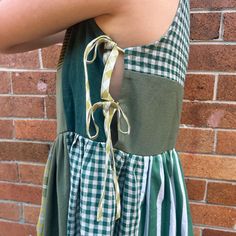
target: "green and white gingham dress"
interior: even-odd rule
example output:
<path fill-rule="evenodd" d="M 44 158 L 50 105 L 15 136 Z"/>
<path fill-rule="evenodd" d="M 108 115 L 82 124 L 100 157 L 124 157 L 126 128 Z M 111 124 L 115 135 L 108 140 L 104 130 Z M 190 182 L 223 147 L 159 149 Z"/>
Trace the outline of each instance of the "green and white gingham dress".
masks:
<path fill-rule="evenodd" d="M 37 226 L 37 236 L 91 236 L 95 235 L 120 236 L 193 236 L 193 228 L 187 191 L 184 179 L 184 175 L 178 152 L 175 148 L 181 113 L 185 78 L 188 63 L 190 23 L 189 11 L 189 0 L 180 0 L 174 19 L 167 32 L 157 41 L 150 44 L 126 48 L 122 48 L 98 26 L 93 18 L 81 22 L 68 28 L 64 41 L 57 69 L 56 99 L 57 117 L 57 136 L 52 145 L 45 168 L 41 209 Z M 118 100 L 113 99 L 109 91 L 110 78 L 119 53 L 124 53 L 124 70 L 122 84 Z"/>

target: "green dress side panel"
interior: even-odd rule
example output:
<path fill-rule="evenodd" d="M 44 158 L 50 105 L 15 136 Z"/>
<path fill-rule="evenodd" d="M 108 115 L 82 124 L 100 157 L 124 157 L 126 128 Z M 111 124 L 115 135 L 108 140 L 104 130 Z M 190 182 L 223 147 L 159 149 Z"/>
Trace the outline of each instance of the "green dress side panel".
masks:
<path fill-rule="evenodd" d="M 130 135 L 118 132 L 118 139 L 114 146 L 114 147 L 130 153 L 141 155 L 153 155 L 158 154 L 175 147 L 176 140 L 178 132 L 181 113 L 184 87 L 174 80 L 170 80 L 160 76 L 145 74 L 128 70 L 124 70 L 124 77 L 122 83 L 119 99 L 120 104 L 130 123 Z M 121 130 L 127 130 L 125 120 L 121 118 Z"/>
<path fill-rule="evenodd" d="M 62 69 L 61 67 L 57 69 L 56 88 L 56 94 L 57 94 L 56 98 L 56 102 L 57 120 L 57 134 L 61 133 L 62 132 L 67 131 L 67 126 L 65 114 L 63 102 L 62 85 L 62 77 L 61 79 L 62 73 Z"/>
<path fill-rule="evenodd" d="M 66 31 L 61 50 L 59 59 L 57 64 L 56 83 L 56 102 L 57 122 L 57 134 L 68 130 L 65 113 L 63 97 L 62 78 L 62 68 L 64 60 L 65 55 L 68 47 L 71 36 L 72 31 L 73 27 L 69 27 Z"/>
<path fill-rule="evenodd" d="M 44 236 L 66 236 L 67 223 L 68 205 L 69 200 L 70 184 L 69 161 L 66 139 L 66 132 L 58 135 L 53 146 L 52 146 L 50 168 L 47 185 L 47 196 L 45 200 L 45 205 L 46 213 L 45 211 L 44 232 Z"/>
<path fill-rule="evenodd" d="M 64 57 L 62 68 L 62 90 L 64 107 L 66 119 L 66 124 L 68 131 L 72 131 L 88 138 L 86 131 L 86 109 L 85 111 L 86 104 L 84 67 L 83 58 L 84 51 L 88 43 L 99 35 L 101 34 L 90 21 L 92 20 L 86 20 L 72 26 L 71 34 Z M 93 63 L 87 65 L 88 71 L 88 76 L 90 87 L 92 104 L 101 100 L 100 95 L 102 75 L 103 75 L 104 66 L 102 58 L 103 56 L 102 47 L 99 47 L 96 59 Z M 99 128 L 99 133 L 96 141 L 105 141 L 106 139 L 105 132 L 103 128 L 104 120 L 102 109 L 98 109 L 94 114 L 95 120 Z M 95 128 L 92 122 L 90 128 L 91 134 L 95 134 Z M 94 52 L 91 52 L 88 59 L 91 60 Z"/>

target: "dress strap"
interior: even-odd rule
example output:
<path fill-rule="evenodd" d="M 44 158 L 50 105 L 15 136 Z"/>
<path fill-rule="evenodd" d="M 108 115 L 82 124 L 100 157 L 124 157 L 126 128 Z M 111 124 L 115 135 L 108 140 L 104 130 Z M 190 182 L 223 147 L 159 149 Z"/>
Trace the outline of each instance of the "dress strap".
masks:
<path fill-rule="evenodd" d="M 110 154 L 112 154 L 113 164 L 113 179 L 115 188 L 116 198 L 116 220 L 120 218 L 121 207 L 120 198 L 120 193 L 118 181 L 118 178 L 116 174 L 116 169 L 110 128 L 111 123 L 114 113 L 118 110 L 118 130 L 125 134 L 130 134 L 130 125 L 127 117 L 123 111 L 118 101 L 114 100 L 109 91 L 110 82 L 113 69 L 120 51 L 125 52 L 122 48 L 118 47 L 117 43 L 112 40 L 109 36 L 105 35 L 100 35 L 87 44 L 86 48 L 85 48 L 83 60 L 84 64 L 86 95 L 86 131 L 90 139 L 94 139 L 98 136 L 99 128 L 95 122 L 93 113 L 95 112 L 97 108 L 102 107 L 103 111 L 104 118 L 104 128 L 106 136 L 106 151 L 105 170 L 105 174 L 103 187 L 101 196 L 98 207 L 97 218 L 98 221 L 102 220 L 103 212 L 103 208 L 102 208 L 104 200 L 106 180 L 107 176 L 108 164 L 108 159 L 110 158 Z M 104 69 L 102 78 L 101 91 L 101 99 L 104 101 L 99 101 L 91 105 L 90 88 L 88 78 L 87 63 L 92 63 L 96 59 L 97 53 L 97 47 L 102 43 L 106 43 L 112 49 L 106 61 Z M 120 129 L 120 124 L 121 114 L 125 120 L 127 124 L 128 130 L 124 131 Z M 96 131 L 95 135 L 91 136 L 89 129 L 90 126 L 91 116 L 93 121 Z M 88 57 L 93 48 L 94 50 L 93 58 L 88 61 Z"/>

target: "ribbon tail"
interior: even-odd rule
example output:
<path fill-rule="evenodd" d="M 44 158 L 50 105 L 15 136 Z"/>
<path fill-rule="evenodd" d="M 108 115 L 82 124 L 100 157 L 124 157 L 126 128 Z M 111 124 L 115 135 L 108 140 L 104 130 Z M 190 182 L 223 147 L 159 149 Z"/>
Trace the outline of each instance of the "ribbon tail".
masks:
<path fill-rule="evenodd" d="M 113 164 L 112 162 L 113 166 L 113 178 L 115 190 L 116 207 L 116 216 L 115 218 L 116 220 L 120 218 L 121 212 L 120 194 L 120 190 L 118 181 L 118 177 L 116 173 L 115 157 L 114 156 L 113 146 L 111 142 L 111 149 Z M 115 110 L 113 110 L 112 115 L 113 116 L 115 112 Z"/>
<path fill-rule="evenodd" d="M 118 178 L 115 173 L 115 171 L 113 171 L 114 175 L 113 173 L 114 177 L 112 178 L 114 178 L 114 182 L 116 195 L 116 218 L 115 218 L 116 220 L 120 218 L 121 212 L 121 208 L 120 195 L 120 191 L 118 182 Z"/>
<path fill-rule="evenodd" d="M 123 111 L 121 107 L 119 107 L 118 112 L 119 119 L 118 120 L 118 129 L 121 133 L 126 134 L 130 134 L 130 125 L 129 121 L 127 117 Z M 120 117 L 121 119 L 121 113 L 123 117 L 126 122 L 127 126 L 127 131 L 123 131 L 121 128 L 120 119 L 121 121 Z"/>
<path fill-rule="evenodd" d="M 106 154 L 106 161 L 105 174 L 103 187 L 101 196 L 99 202 L 97 216 L 97 221 L 101 221 L 103 218 L 103 205 L 105 193 L 106 180 L 107 176 L 108 164 L 108 157 Z"/>
<path fill-rule="evenodd" d="M 93 139 L 97 138 L 99 132 L 99 128 L 95 121 L 94 117 L 94 113 L 99 106 L 101 104 L 98 102 L 94 104 L 88 109 L 88 111 L 86 121 L 86 130 L 87 134 L 89 137 L 89 138 Z M 90 134 L 90 126 L 91 118 L 92 116 L 92 120 L 96 130 L 96 133 L 93 135 Z"/>

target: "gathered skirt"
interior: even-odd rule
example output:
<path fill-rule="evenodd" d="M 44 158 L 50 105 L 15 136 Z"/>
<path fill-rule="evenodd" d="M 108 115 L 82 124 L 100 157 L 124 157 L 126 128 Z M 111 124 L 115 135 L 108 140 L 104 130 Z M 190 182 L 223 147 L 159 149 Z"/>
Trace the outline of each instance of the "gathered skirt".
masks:
<path fill-rule="evenodd" d="M 118 178 L 121 200 L 121 217 L 115 221 L 116 206 L 113 177 L 112 174 L 111 161 L 109 160 L 103 208 L 103 218 L 101 222 L 96 220 L 98 205 L 102 190 L 105 160 L 105 142 L 98 142 L 84 137 L 77 133 L 71 131 L 67 131 L 58 134 L 50 150 L 44 173 L 43 184 L 42 203 L 37 225 L 37 236 L 91 236 L 95 235 L 116 236 L 193 236 L 193 229 L 187 190 L 184 179 L 184 175 L 180 160 L 179 155 L 175 148 L 156 155 L 144 156 L 127 153 L 121 150 L 114 148 L 114 152 L 116 171 Z"/>

